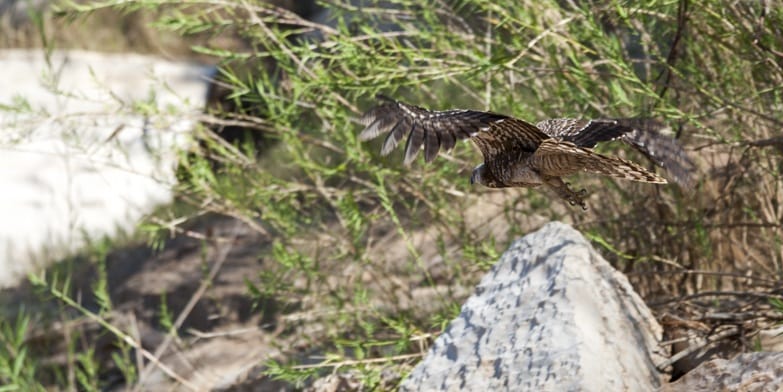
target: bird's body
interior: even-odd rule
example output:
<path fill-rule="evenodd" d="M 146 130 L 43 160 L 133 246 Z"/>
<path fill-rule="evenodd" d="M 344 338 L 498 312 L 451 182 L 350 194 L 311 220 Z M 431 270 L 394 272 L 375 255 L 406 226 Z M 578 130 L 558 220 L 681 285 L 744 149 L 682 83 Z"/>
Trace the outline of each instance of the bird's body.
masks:
<path fill-rule="evenodd" d="M 432 161 L 441 149 L 447 151 L 453 148 L 457 140 L 469 139 L 475 143 L 484 156 L 484 163 L 475 168 L 470 181 L 494 188 L 548 186 L 570 203 L 585 207 L 583 199 L 587 191 L 574 192 L 561 178 L 582 171 L 635 181 L 662 184 L 667 183 L 666 179 L 630 161 L 597 153 L 592 150 L 596 143 L 620 138 L 633 146 L 671 172 L 677 182 L 690 186 L 690 172 L 693 165 L 676 142 L 650 129 L 654 122 L 631 119 L 623 120 L 598 120 L 556 119 L 546 120 L 534 125 L 522 120 L 496 113 L 470 110 L 433 111 L 381 97 L 383 103 L 367 112 L 361 120 L 366 126 L 358 138 L 368 140 L 388 132 L 381 151 L 382 155 L 389 154 L 407 134 L 404 163 L 409 165 L 423 147 L 426 162 Z"/>

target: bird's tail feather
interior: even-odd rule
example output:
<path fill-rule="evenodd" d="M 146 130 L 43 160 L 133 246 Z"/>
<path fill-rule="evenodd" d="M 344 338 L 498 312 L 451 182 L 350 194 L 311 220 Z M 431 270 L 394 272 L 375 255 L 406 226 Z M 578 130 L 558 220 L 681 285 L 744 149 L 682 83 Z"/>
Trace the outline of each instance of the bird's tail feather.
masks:
<path fill-rule="evenodd" d="M 581 171 L 604 175 L 620 179 L 642 182 L 663 184 L 668 183 L 666 179 L 632 162 L 620 158 L 607 156 L 595 152 L 590 149 L 579 147 L 570 142 L 560 141 L 556 139 L 549 139 L 541 143 L 532 158 L 535 166 L 541 168 L 551 176 L 566 176 Z"/>
<path fill-rule="evenodd" d="M 589 172 L 632 181 L 664 184 L 669 181 L 659 175 L 644 168 L 635 163 L 616 157 L 611 157 L 596 153 L 594 153 L 585 159 L 583 170 Z"/>

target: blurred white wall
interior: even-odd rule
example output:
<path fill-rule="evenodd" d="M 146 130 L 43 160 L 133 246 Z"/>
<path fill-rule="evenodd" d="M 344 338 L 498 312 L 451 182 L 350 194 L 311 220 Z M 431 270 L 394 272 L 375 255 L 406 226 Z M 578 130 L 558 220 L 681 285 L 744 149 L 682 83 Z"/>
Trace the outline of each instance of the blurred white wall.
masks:
<path fill-rule="evenodd" d="M 194 115 L 203 108 L 210 68 L 194 64 L 169 62 L 157 58 L 126 54 L 103 54 L 73 51 L 53 53 L 47 58 L 42 51 L 0 50 L 0 287 L 12 285 L 34 268 L 64 257 L 85 245 L 85 239 L 116 235 L 120 231 L 132 231 L 143 217 L 158 205 L 171 201 L 177 147 L 186 147 L 189 132 L 195 124 Z"/>

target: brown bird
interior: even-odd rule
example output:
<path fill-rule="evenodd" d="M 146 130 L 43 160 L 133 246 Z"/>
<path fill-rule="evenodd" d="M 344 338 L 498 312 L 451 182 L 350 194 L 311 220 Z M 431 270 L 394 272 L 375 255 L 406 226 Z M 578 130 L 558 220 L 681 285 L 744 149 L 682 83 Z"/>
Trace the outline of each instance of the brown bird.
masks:
<path fill-rule="evenodd" d="M 382 155 L 388 155 L 407 134 L 404 163 L 409 166 L 423 146 L 425 162 L 431 162 L 441 150 L 450 151 L 458 140 L 471 139 L 481 152 L 485 161 L 473 170 L 470 181 L 494 188 L 547 186 L 572 205 L 579 205 L 586 210 L 584 199 L 587 190 L 573 191 L 561 178 L 581 171 L 635 181 L 660 184 L 668 183 L 666 179 L 630 161 L 597 153 L 591 150 L 597 143 L 616 139 L 623 140 L 669 171 L 675 181 L 687 188 L 691 188 L 693 164 L 675 140 L 656 132 L 661 125 L 651 120 L 629 119 L 552 119 L 542 121 L 535 125 L 519 119 L 497 113 L 469 110 L 432 111 L 378 95 L 382 103 L 368 111 L 360 120 L 366 127 L 359 136 L 359 140 L 366 141 L 388 132 L 381 150 Z"/>

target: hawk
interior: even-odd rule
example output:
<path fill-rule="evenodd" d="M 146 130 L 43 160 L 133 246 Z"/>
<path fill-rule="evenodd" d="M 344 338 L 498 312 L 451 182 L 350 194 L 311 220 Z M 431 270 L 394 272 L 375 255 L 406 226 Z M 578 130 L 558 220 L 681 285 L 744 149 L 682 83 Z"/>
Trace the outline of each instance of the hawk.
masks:
<path fill-rule="evenodd" d="M 484 161 L 473 170 L 470 182 L 494 188 L 547 186 L 570 204 L 586 208 L 584 201 L 586 190 L 575 191 L 561 178 L 579 172 L 587 172 L 634 181 L 658 184 L 668 183 L 666 179 L 628 160 L 601 154 L 592 150 L 596 143 L 619 139 L 631 145 L 670 173 L 674 181 L 687 188 L 693 184 L 690 174 L 694 166 L 675 140 L 656 132 L 660 125 L 656 121 L 636 119 L 552 119 L 541 121 L 535 125 L 519 119 L 497 113 L 462 109 L 439 111 L 433 111 L 378 95 L 381 103 L 364 114 L 360 121 L 366 127 L 358 137 L 363 142 L 388 132 L 381 150 L 381 155 L 388 155 L 407 134 L 403 163 L 409 166 L 423 146 L 425 162 L 431 162 L 441 150 L 450 151 L 458 140 L 470 139 L 481 151 Z"/>

